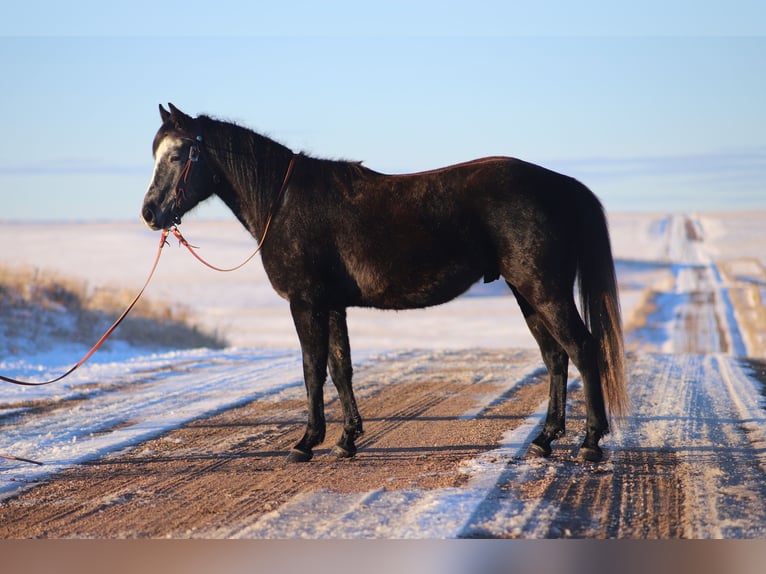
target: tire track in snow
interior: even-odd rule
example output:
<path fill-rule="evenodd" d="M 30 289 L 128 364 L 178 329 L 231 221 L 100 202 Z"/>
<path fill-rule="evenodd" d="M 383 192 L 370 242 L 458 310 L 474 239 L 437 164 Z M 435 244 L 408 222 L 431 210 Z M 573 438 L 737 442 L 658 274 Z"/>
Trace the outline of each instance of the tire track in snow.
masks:
<path fill-rule="evenodd" d="M 508 461 L 523 454 L 545 411 L 543 403 L 532 416 L 504 437 L 502 446 L 462 464 L 462 470 L 469 478 L 467 484 L 461 487 L 441 489 L 395 489 L 379 488 L 364 492 L 338 493 L 326 489 L 299 493 L 285 504 L 253 521 L 235 524 L 205 534 L 211 537 L 246 538 L 458 538 L 471 514 L 485 500 Z M 495 374 L 496 393 L 482 395 L 478 405 L 469 410 L 479 417 L 508 400 L 516 389 L 526 381 L 541 374 L 541 363 L 534 351 L 511 352 L 513 362 L 504 365 Z M 388 389 L 396 393 L 399 386 L 418 385 L 418 379 L 438 376 L 448 357 L 451 376 L 463 369 L 472 373 L 476 364 L 470 353 L 452 352 L 443 353 L 419 353 L 410 358 L 418 362 L 414 367 L 408 362 L 396 370 L 407 379 Z M 412 423 L 412 418 L 445 401 L 445 395 L 437 387 L 386 418 L 404 418 L 368 431 L 375 437 L 363 446 L 366 457 L 401 426 Z M 455 417 L 456 421 L 466 420 L 472 415 L 467 411 Z M 454 382 L 445 381 L 441 390 L 451 388 L 455 391 Z"/>
<path fill-rule="evenodd" d="M 289 387 L 300 388 L 300 363 L 293 354 L 274 352 L 262 354 L 250 351 L 215 352 L 210 351 L 193 360 L 183 360 L 190 354 L 180 353 L 182 370 L 172 369 L 148 370 L 140 360 L 128 374 L 123 363 L 112 366 L 99 365 L 81 370 L 70 384 L 72 389 L 61 398 L 54 394 L 48 405 L 24 412 L 24 417 L 14 417 L 3 425 L 0 435 L 0 452 L 9 452 L 44 462 L 44 466 L 34 467 L 25 464 L 5 465 L 0 480 L 0 500 L 14 493 L 25 483 L 33 483 L 73 465 L 96 459 L 140 443 L 187 422 Z M 102 382 L 96 389 L 91 383 L 94 376 Z M 148 363 L 153 366 L 157 361 L 151 358 Z"/>
<path fill-rule="evenodd" d="M 396 393 L 402 400 L 402 406 L 387 414 L 384 418 L 366 417 L 362 403 L 362 414 L 367 431 L 357 445 L 367 453 L 385 450 L 407 440 L 398 433 L 411 431 L 401 427 L 411 424 L 414 419 L 422 419 L 425 427 L 430 427 L 429 422 L 435 418 L 428 412 L 451 398 L 459 401 L 464 394 L 470 393 L 471 399 L 470 406 L 456 417 L 435 417 L 442 420 L 469 421 L 482 415 L 492 406 L 502 403 L 522 383 L 532 374 L 540 374 L 543 370 L 539 361 L 534 360 L 535 353 L 527 351 L 501 353 L 502 357 L 509 362 L 492 361 L 487 365 L 487 356 L 470 351 L 464 352 L 454 351 L 420 352 L 393 355 L 393 361 L 381 369 L 373 365 L 373 372 L 367 372 L 359 387 L 362 395 L 369 388 L 382 392 Z M 375 381 L 378 377 L 397 381 L 397 386 L 393 388 Z M 482 368 L 477 372 L 475 357 L 482 361 Z M 487 391 L 477 396 L 477 387 L 487 387 Z M 414 394 L 406 396 L 409 388 L 414 389 Z M 413 449 L 412 456 L 418 456 L 418 449 Z M 423 427 L 423 439 L 429 429 Z M 429 389 L 423 393 L 424 384 Z M 403 451 L 399 456 L 408 456 Z M 530 360 L 536 365 L 530 367 Z"/>
<path fill-rule="evenodd" d="M 723 355 L 644 355 L 632 358 L 629 366 L 634 413 L 613 431 L 611 459 L 598 465 L 583 464 L 564 454 L 576 448 L 582 434 L 571 432 L 558 443 L 550 460 L 512 460 L 459 536 L 467 537 L 584 538 L 762 538 L 766 532 L 766 479 L 765 472 L 766 418 L 756 384 L 737 359 Z"/>
<path fill-rule="evenodd" d="M 704 230 L 699 219 L 684 215 L 675 215 L 669 217 L 662 227 L 666 235 L 665 256 L 671 266 L 673 285 L 658 285 L 650 289 L 652 296 L 647 304 L 656 308 L 655 312 L 649 315 L 646 326 L 639 328 L 628 334 L 632 344 L 642 350 L 676 353 L 728 353 L 739 356 L 745 356 L 747 351 L 737 319 L 729 292 L 730 286 L 726 281 L 706 248 Z"/>
<path fill-rule="evenodd" d="M 754 383 L 735 358 L 719 355 L 658 355 L 638 357 L 633 371 L 650 385 L 633 385 L 633 394 L 636 410 L 625 429 L 618 430 L 616 439 L 622 446 L 622 451 L 670 454 L 677 460 L 677 475 L 683 498 L 682 538 L 738 538 L 761 537 L 766 533 L 766 479 L 763 468 L 752 463 L 763 459 L 763 430 L 766 421 Z"/>

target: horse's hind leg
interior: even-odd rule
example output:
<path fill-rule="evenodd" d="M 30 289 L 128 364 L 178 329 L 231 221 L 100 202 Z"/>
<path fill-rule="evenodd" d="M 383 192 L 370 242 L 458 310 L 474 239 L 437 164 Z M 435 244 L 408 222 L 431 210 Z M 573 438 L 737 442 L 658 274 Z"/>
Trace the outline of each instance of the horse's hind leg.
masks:
<path fill-rule="evenodd" d="M 568 362 L 569 358 L 565 351 L 550 333 L 540 315 L 517 290 L 514 286 L 509 284 L 518 302 L 526 322 L 540 349 L 542 357 L 549 374 L 549 400 L 546 420 L 542 431 L 532 442 L 528 450 L 528 454 L 534 456 L 548 457 L 551 453 L 551 443 L 565 433 L 565 415 L 567 388 Z"/>
<path fill-rule="evenodd" d="M 609 429 L 601 384 L 597 353 L 597 342 L 588 331 L 578 312 L 573 300 L 571 296 L 551 299 L 539 304 L 534 305 L 551 334 L 566 352 L 581 374 L 586 408 L 586 436 L 580 450 L 581 457 L 590 461 L 600 461 L 604 454 L 598 444 L 603 435 L 607 434 Z"/>
<path fill-rule="evenodd" d="M 362 420 L 357 407 L 352 388 L 352 366 L 345 309 L 330 312 L 329 333 L 329 368 L 331 377 L 336 388 L 343 408 L 344 424 L 342 436 L 332 450 L 332 454 L 339 458 L 346 458 L 353 457 L 357 450 L 354 440 L 363 433 Z"/>

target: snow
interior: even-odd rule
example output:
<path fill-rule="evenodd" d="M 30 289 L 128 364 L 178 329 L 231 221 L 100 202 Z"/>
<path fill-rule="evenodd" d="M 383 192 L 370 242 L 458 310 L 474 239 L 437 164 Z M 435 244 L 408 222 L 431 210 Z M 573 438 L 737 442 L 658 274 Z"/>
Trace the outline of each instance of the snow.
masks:
<path fill-rule="evenodd" d="M 23 417 L 25 407 L 1 414 L 12 421 L 2 433 L 0 452 L 45 462 L 44 466 L 33 468 L 9 464 L 3 470 L 0 494 L 14 492 L 17 483 L 38 480 L 67 466 L 100 457 L 157 436 L 168 429 L 177 427 L 184 423 L 266 395 L 275 395 L 286 388 L 301 386 L 299 361 L 295 352 L 242 350 L 211 351 L 205 349 L 137 357 L 123 361 L 98 363 L 77 371 L 64 384 L 53 387 L 3 387 L 0 402 L 25 405 L 42 396 L 54 398 L 59 407 L 47 417 Z M 205 369 L 205 377 L 199 377 L 197 369 Z"/>
<path fill-rule="evenodd" d="M 0 459 L 0 499 L 68 466 L 128 448 L 188 421 L 261 397 L 279 398 L 281 392 L 302 386 L 299 348 L 287 306 L 272 290 L 257 258 L 238 272 L 222 274 L 203 268 L 182 249 L 166 247 L 147 296 L 189 307 L 201 326 L 224 333 L 231 345 L 230 349 L 163 352 L 120 345 L 96 354 L 91 361 L 63 382 L 45 387 L 0 386 L 0 452 L 46 462 L 42 467 Z M 736 339 L 736 321 L 714 261 L 747 259 L 766 264 L 766 213 L 710 214 L 689 216 L 661 214 L 610 214 L 610 222 L 625 321 L 629 324 L 650 288 L 660 293 L 653 328 L 642 331 L 643 344 L 656 351 L 675 353 L 687 342 L 676 340 L 674 325 L 680 311 L 703 280 L 718 290 L 714 312 L 724 326 L 732 354 L 747 354 L 746 342 Z M 507 468 L 508 460 L 520 456 L 544 413 L 544 405 L 490 453 L 466 463 L 464 470 L 470 477 L 467 489 L 439 491 L 376 491 L 342 497 L 323 493 L 297 498 L 253 524 L 233 525 L 229 532 L 210 534 L 249 537 L 285 535 L 310 508 L 354 518 L 355 531 L 337 531 L 337 523 L 317 522 L 317 531 L 301 531 L 304 537 L 384 537 L 389 535 L 448 538 L 480 527 L 444 517 L 472 515 L 464 510 L 477 507 Z M 349 311 L 350 336 L 355 363 L 401 349 L 512 348 L 536 350 L 515 301 L 502 283 L 477 284 L 469 293 L 448 304 L 425 310 L 399 312 L 353 309 Z M 86 279 L 90 284 L 140 288 L 149 269 L 159 237 L 139 223 L 26 224 L 6 222 L 0 226 L 0 264 L 32 266 Z M 233 266 L 246 258 L 254 248 L 254 240 L 233 221 L 191 221 L 184 224 L 183 235 L 216 265 Z M 739 400 L 737 407 L 755 444 L 766 444 L 759 394 L 727 357 L 717 354 L 709 358 L 724 374 L 719 384 Z M 3 357 L 0 374 L 40 380 L 62 373 L 88 350 L 75 344 L 24 357 Z M 480 525 L 491 532 L 492 520 L 513 521 L 528 528 L 533 516 L 545 515 L 545 509 L 517 499 Z M 57 406 L 46 417 L 25 417 L 34 400 L 53 397 Z M 656 426 L 640 427 L 641 440 L 665 441 L 674 431 Z M 715 537 L 737 534 L 721 525 L 722 531 L 688 533 Z M 689 220 L 704 241 L 688 241 Z M 515 469 L 519 474 L 541 471 L 526 462 Z M 636 437 L 622 432 L 609 440 L 628 443 Z M 520 364 L 521 372 L 540 368 L 539 360 Z M 718 482 L 725 488 L 725 477 L 706 476 L 699 481 Z M 716 400 L 704 398 L 705 408 L 716 409 Z M 195 370 L 205 367 L 206 378 L 195 376 Z M 476 416 L 482 406 L 463 415 Z"/>

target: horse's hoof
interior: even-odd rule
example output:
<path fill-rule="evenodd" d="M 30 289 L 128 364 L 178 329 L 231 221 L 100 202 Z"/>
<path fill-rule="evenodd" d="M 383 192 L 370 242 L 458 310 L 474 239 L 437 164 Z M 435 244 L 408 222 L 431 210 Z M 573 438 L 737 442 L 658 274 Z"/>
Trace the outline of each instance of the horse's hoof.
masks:
<path fill-rule="evenodd" d="M 299 463 L 306 462 L 310 461 L 313 457 L 313 451 L 306 452 L 293 448 L 289 453 L 285 460 L 289 463 Z"/>
<path fill-rule="evenodd" d="M 344 459 L 353 458 L 356 453 L 356 449 L 352 452 L 341 446 L 336 444 L 332 449 L 330 454 L 338 459 Z"/>
<path fill-rule="evenodd" d="M 604 456 L 603 452 L 601 448 L 597 446 L 593 447 L 581 447 L 579 451 L 579 455 L 581 459 L 590 462 L 600 462 L 603 460 Z"/>
<path fill-rule="evenodd" d="M 551 456 L 552 450 L 549 446 L 542 446 L 538 444 L 533 442 L 528 448 L 526 455 L 527 457 L 540 458 L 547 458 Z"/>

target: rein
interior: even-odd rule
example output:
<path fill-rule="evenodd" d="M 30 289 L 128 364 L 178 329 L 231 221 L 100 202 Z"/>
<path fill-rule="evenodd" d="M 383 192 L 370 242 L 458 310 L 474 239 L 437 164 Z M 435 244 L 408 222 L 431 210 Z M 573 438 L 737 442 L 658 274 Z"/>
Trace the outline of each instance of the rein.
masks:
<path fill-rule="evenodd" d="M 39 386 L 48 385 L 59 381 L 68 376 L 85 363 L 103 344 L 113 332 L 123 321 L 138 301 L 148 286 L 158 265 L 162 249 L 167 242 L 168 230 L 163 230 L 155 258 L 149 274 L 142 288 L 123 312 L 82 359 L 63 374 L 53 379 L 42 382 L 31 382 L 19 380 L 0 375 L 0 381 L 25 386 Z"/>
<path fill-rule="evenodd" d="M 148 286 L 158 265 L 161 253 L 164 246 L 167 242 L 168 230 L 163 230 L 161 236 L 160 241 L 154 261 L 149 274 L 144 284 L 141 289 L 125 310 L 86 354 L 83 358 L 63 374 L 53 379 L 42 382 L 32 382 L 20 380 L 0 375 L 0 381 L 11 383 L 16 385 L 27 386 L 39 386 L 48 385 L 59 381 L 70 375 L 87 361 L 103 344 L 113 332 L 123 321 L 138 301 Z M 0 458 L 8 460 L 18 461 L 38 465 L 44 465 L 41 462 L 21 457 L 4 454 L 0 453 Z"/>

